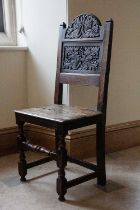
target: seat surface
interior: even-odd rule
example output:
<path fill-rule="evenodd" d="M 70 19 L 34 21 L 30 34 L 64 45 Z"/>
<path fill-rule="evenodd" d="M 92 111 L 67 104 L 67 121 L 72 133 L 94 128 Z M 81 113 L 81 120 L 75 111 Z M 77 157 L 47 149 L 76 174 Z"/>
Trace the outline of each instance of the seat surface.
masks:
<path fill-rule="evenodd" d="M 52 105 L 40 108 L 27 108 L 29 109 L 16 110 L 16 113 L 28 116 L 31 116 L 37 118 L 49 120 L 59 122 L 63 122 L 76 119 L 83 118 L 93 117 L 101 114 L 102 113 L 94 110 L 95 109 L 89 108 L 85 108 L 76 106 L 72 106 L 62 105 L 55 104 L 53 105 Z"/>

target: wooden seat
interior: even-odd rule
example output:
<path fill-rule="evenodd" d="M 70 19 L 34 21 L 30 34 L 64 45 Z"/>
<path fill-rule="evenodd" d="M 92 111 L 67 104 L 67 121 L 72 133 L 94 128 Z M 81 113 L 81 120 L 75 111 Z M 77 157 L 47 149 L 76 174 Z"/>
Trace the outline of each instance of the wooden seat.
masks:
<path fill-rule="evenodd" d="M 110 19 L 106 21 L 104 25 L 102 25 L 97 17 L 92 14 L 81 14 L 72 21 L 67 28 L 64 22 L 60 27 L 57 63 L 57 67 L 55 89 L 54 104 L 49 106 L 38 108 L 32 108 L 15 111 L 17 125 L 19 130 L 18 141 L 18 146 L 20 155 L 20 159 L 18 164 L 19 174 L 21 177 L 21 181 L 26 181 L 27 169 L 53 160 L 57 162 L 58 169 L 57 188 L 57 192 L 59 196 L 59 200 L 61 201 L 65 200 L 64 196 L 66 193 L 68 188 L 97 177 L 97 183 L 100 185 L 106 185 L 105 154 L 105 131 L 106 115 L 107 99 L 108 85 L 110 66 L 111 51 L 113 28 L 113 21 Z M 96 147 L 97 163 L 93 164 L 77 159 L 68 155 L 65 144 L 65 138 L 69 130 L 70 130 L 94 124 L 96 125 Z M 89 108 L 63 105 L 62 102 L 63 84 L 90 85 L 98 86 L 98 101 L 96 110 Z M 55 129 L 55 141 L 56 149 L 53 151 L 49 151 L 45 148 L 38 145 L 33 145 L 26 137 L 24 130 L 24 123 L 29 123 Z M 74 163 L 92 170 L 92 172 L 72 180 L 68 181 L 65 176 L 65 168 L 67 164 L 67 161 Z M 27 163 L 25 155 L 26 150 L 38 151 L 46 153 L 48 156 L 42 159 Z"/>

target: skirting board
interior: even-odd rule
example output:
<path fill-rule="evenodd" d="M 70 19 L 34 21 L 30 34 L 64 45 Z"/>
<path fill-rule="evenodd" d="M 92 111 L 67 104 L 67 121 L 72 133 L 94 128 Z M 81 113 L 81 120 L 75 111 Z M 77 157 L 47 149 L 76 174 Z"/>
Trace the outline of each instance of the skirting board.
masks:
<path fill-rule="evenodd" d="M 15 127 L 12 127 L 8 128 L 0 129 L 0 156 L 1 156 L 14 153 L 17 152 L 17 146 L 16 142 L 17 132 L 17 128 Z"/>
<path fill-rule="evenodd" d="M 124 149 L 135 146 L 140 145 L 140 120 L 136 121 L 134 121 L 130 122 L 117 124 L 118 125 L 107 126 L 106 131 L 106 153 L 112 152 Z M 77 157 L 82 159 L 84 158 L 88 158 L 94 156 L 95 156 L 96 152 L 95 147 L 96 149 L 95 141 L 96 133 L 95 129 L 86 129 L 88 130 L 84 130 L 70 133 L 66 137 L 66 143 L 67 149 L 69 154 Z M 29 125 L 26 127 L 28 138 L 30 138 L 33 143 L 38 144 L 44 146 L 48 149 L 53 150 L 55 147 L 55 143 L 54 130 L 37 126 Z M 17 151 L 16 143 L 17 129 L 15 128 L 4 129 L 0 130 L 0 155 L 3 155 L 15 152 Z"/>

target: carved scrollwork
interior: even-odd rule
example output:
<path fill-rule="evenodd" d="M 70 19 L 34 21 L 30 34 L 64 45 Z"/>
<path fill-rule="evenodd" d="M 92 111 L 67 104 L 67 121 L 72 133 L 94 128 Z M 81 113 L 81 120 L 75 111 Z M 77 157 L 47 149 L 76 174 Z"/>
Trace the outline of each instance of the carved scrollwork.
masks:
<path fill-rule="evenodd" d="M 83 73 L 81 72 L 94 73 L 98 73 L 99 61 L 100 47 L 98 46 L 65 46 L 63 50 L 63 62 L 62 66 L 63 72 L 78 72 Z"/>
<path fill-rule="evenodd" d="M 69 25 L 66 31 L 65 38 L 69 39 L 84 38 L 92 38 L 99 37 L 100 35 L 100 27 L 101 23 L 100 22 L 97 18 L 97 17 L 91 14 L 82 14 L 74 19 Z"/>

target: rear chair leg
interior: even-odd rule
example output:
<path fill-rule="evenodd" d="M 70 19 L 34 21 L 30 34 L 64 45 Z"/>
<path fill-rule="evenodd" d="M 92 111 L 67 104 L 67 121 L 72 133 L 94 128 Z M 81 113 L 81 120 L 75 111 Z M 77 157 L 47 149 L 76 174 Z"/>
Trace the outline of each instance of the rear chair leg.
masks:
<path fill-rule="evenodd" d="M 65 201 L 65 199 L 64 195 L 66 194 L 67 190 L 67 181 L 65 177 L 65 168 L 67 164 L 67 152 L 65 146 L 65 139 L 66 133 L 61 129 L 57 131 L 56 132 L 55 136 L 56 140 L 56 144 L 57 160 L 57 165 L 59 169 L 58 172 L 57 185 L 57 192 L 59 196 L 58 200 L 59 199 L 61 201 Z"/>
<path fill-rule="evenodd" d="M 25 144 L 24 146 L 23 142 L 26 142 L 26 136 L 25 138 L 23 127 L 24 123 L 19 123 L 18 126 L 19 134 L 17 138 L 18 144 L 19 154 L 19 158 L 18 167 L 19 175 L 21 176 L 20 180 L 23 182 L 26 181 L 25 175 L 26 176 L 27 174 L 27 165 L 25 153 Z"/>
<path fill-rule="evenodd" d="M 97 167 L 98 172 L 97 179 L 97 184 L 102 186 L 106 185 L 106 177 L 105 160 L 105 123 L 102 121 L 101 121 L 97 123 L 96 128 L 96 145 Z"/>

